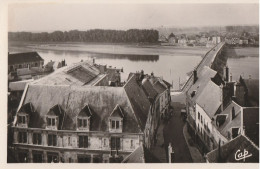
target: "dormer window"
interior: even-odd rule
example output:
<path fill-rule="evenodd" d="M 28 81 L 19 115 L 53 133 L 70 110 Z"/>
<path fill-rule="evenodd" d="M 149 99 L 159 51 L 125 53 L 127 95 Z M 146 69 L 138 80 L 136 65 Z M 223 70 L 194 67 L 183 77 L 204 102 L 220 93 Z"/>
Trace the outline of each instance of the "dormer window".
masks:
<path fill-rule="evenodd" d="M 89 131 L 90 129 L 90 119 L 92 115 L 91 109 L 90 109 L 89 105 L 86 105 L 80 112 L 77 117 L 77 129 L 80 130 Z"/>
<path fill-rule="evenodd" d="M 46 123 L 47 121 L 46 129 L 51 129 L 53 130 L 62 129 L 64 118 L 64 112 L 60 106 L 58 105 L 56 105 L 52 107 L 49 111 L 46 116 Z"/>
<path fill-rule="evenodd" d="M 116 106 L 110 115 L 109 120 L 109 131 L 112 132 L 122 132 L 123 120 L 124 117 L 123 112 L 119 105 L 116 105 Z"/>
<path fill-rule="evenodd" d="M 28 103 L 24 104 L 18 112 L 17 117 L 17 126 L 19 127 L 23 127 L 27 128 L 29 124 L 29 121 L 30 117 L 34 111 L 33 107 L 31 103 Z"/>

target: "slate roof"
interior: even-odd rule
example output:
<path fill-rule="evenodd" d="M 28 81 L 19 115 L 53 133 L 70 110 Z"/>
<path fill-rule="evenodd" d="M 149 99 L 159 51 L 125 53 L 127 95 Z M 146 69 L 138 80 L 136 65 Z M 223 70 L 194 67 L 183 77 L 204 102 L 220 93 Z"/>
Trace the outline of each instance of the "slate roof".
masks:
<path fill-rule="evenodd" d="M 77 85 L 79 86 L 90 85 L 94 83 L 104 77 L 106 75 L 100 74 L 100 73 L 98 69 L 89 62 L 85 61 L 87 62 L 80 62 L 75 64 L 71 66 L 66 66 L 59 69 L 45 77 L 38 80 L 34 82 L 34 84 L 49 85 Z"/>
<path fill-rule="evenodd" d="M 193 101 L 196 101 L 199 96 L 203 91 L 205 86 L 207 85 L 210 80 L 211 82 L 211 78 L 214 78 L 217 74 L 218 73 L 207 66 L 204 66 L 200 72 L 198 73 L 198 77 L 197 81 L 193 84 L 187 92 L 188 97 Z M 191 98 L 191 93 L 194 91 L 196 91 L 196 94 L 192 97 Z"/>
<path fill-rule="evenodd" d="M 239 136 L 227 143 L 222 146 L 221 145 L 220 152 L 218 148 L 210 152 L 206 155 L 207 160 L 211 163 L 225 162 L 232 163 L 259 163 L 259 148 L 250 140 L 245 136 L 241 135 Z M 248 151 L 248 155 L 252 154 L 251 156 L 244 159 L 239 159 L 238 154 L 242 152 L 244 155 L 244 150 Z M 238 160 L 235 159 L 235 157 L 237 158 Z M 237 154 L 235 153 L 238 152 Z"/>
<path fill-rule="evenodd" d="M 221 134 L 225 137 L 228 138 L 228 132 L 231 132 L 230 128 L 241 128 L 241 106 L 240 106 L 236 103 L 233 101 L 232 101 L 223 112 L 220 113 L 220 115 L 227 115 L 227 117 L 224 123 L 220 126 L 216 126 L 216 119 L 217 117 L 215 115 L 214 119 L 215 119 L 213 122 L 212 120 L 212 125 L 216 127 Z M 231 118 L 231 113 L 233 107 L 235 111 L 235 117 L 232 121 Z"/>
<path fill-rule="evenodd" d="M 140 146 L 136 149 L 121 162 L 123 163 L 160 163 L 160 160 L 155 157 L 149 150 L 142 145 L 143 146 Z"/>
<path fill-rule="evenodd" d="M 22 53 L 8 54 L 8 65 L 11 65 L 24 63 L 29 62 L 44 61 L 41 57 L 37 52 L 25 52 L 27 53 Z"/>
<path fill-rule="evenodd" d="M 92 116 L 91 110 L 88 104 L 79 112 L 78 117 L 88 117 Z"/>
<path fill-rule="evenodd" d="M 158 94 L 157 92 L 153 87 L 150 81 L 148 80 L 150 79 L 144 78 L 142 81 L 142 86 L 147 97 L 152 99 L 154 101 L 156 97 Z"/>
<path fill-rule="evenodd" d="M 10 91 L 23 91 L 25 88 L 26 84 L 31 82 L 34 80 L 32 79 L 28 79 L 30 80 L 25 80 L 21 81 L 11 82 L 9 83 L 9 87 Z"/>
<path fill-rule="evenodd" d="M 257 145 L 259 146 L 259 107 L 245 107 L 247 108 L 243 108 L 243 124 L 245 131 L 245 135 Z"/>
<path fill-rule="evenodd" d="M 119 117 L 123 118 L 124 116 L 123 112 L 122 111 L 122 110 L 118 104 L 116 106 L 110 115 L 112 117 Z"/>
<path fill-rule="evenodd" d="M 134 133 L 138 133 L 143 132 L 139 126 L 143 126 L 146 124 L 138 124 L 144 121 L 137 121 L 135 117 L 144 112 L 134 111 L 131 110 L 137 110 L 138 104 L 140 107 L 140 103 L 130 103 L 132 99 L 130 95 L 129 101 L 128 99 L 129 95 L 127 95 L 125 89 L 122 87 L 112 87 L 90 86 L 83 87 L 75 86 L 56 86 L 40 85 L 32 84 L 29 85 L 24 99 L 22 104 L 30 103 L 34 106 L 36 111 L 34 117 L 30 120 L 34 122 L 28 127 L 37 128 L 46 128 L 46 120 L 45 116 L 50 109 L 51 108 L 58 104 L 65 113 L 64 121 L 62 129 L 65 130 L 76 130 L 76 118 L 82 109 L 83 109 L 87 103 L 91 109 L 92 117 L 92 121 L 90 127 L 91 131 L 108 131 L 108 118 L 112 111 L 113 111 L 117 104 L 122 108 L 125 115 L 123 126 L 123 132 Z M 145 108 L 140 110 L 146 110 Z M 133 105 L 133 109 L 131 108 Z"/>
<path fill-rule="evenodd" d="M 201 93 L 198 97 L 196 101 L 199 106 L 202 107 L 207 114 L 210 118 L 211 119 L 215 114 L 219 108 L 222 103 L 221 100 L 222 95 L 222 91 L 220 87 L 215 84 L 215 83 L 210 80 L 204 87 L 202 92 Z M 197 93 L 194 95 L 198 95 Z"/>
<path fill-rule="evenodd" d="M 153 85 L 154 89 L 158 92 L 157 93 L 161 94 L 162 93 L 166 90 L 168 89 L 158 81 Z"/>
<path fill-rule="evenodd" d="M 139 123 L 142 130 L 144 130 L 148 115 L 150 108 L 150 103 L 140 84 L 137 83 L 135 74 L 132 74 L 132 77 L 129 79 L 124 87 L 125 90 L 129 100 L 135 113 L 136 118 Z"/>
<path fill-rule="evenodd" d="M 248 93 L 248 98 L 253 101 L 254 101 L 256 105 L 254 106 L 259 106 L 259 79 L 243 79 L 247 89 Z"/>

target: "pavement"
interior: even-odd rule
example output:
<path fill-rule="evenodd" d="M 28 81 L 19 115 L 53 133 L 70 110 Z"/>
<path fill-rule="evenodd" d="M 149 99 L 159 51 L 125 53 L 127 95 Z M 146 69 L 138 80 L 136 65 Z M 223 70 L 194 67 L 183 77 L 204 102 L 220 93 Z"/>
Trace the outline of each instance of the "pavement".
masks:
<path fill-rule="evenodd" d="M 167 163 L 166 153 L 163 144 L 164 146 L 163 128 L 164 130 L 165 124 L 162 122 L 164 121 L 161 121 L 157 131 L 157 140 L 156 145 L 153 146 L 151 150 L 151 151 L 153 154 L 154 155 L 163 163 Z"/>
<path fill-rule="evenodd" d="M 192 159 L 193 163 L 204 163 L 206 162 L 205 159 L 197 148 L 194 144 L 194 143 L 191 137 L 188 132 L 187 128 L 187 124 L 186 123 L 183 129 L 183 133 L 184 137 L 189 149 Z"/>

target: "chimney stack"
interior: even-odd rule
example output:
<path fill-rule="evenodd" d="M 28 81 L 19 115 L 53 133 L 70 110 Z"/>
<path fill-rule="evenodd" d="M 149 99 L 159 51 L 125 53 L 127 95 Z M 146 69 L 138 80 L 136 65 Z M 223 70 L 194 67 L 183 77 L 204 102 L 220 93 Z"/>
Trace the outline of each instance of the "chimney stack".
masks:
<path fill-rule="evenodd" d="M 232 74 L 230 72 L 230 82 L 232 82 Z"/>
<path fill-rule="evenodd" d="M 193 79 L 193 83 L 194 85 L 197 80 L 198 79 L 197 74 L 197 70 L 194 70 L 193 73 L 193 77 L 194 75 Z"/>
<path fill-rule="evenodd" d="M 229 82 L 229 69 L 227 65 L 225 68 L 225 72 L 226 78 L 225 76 L 226 80 L 225 78 L 226 82 Z"/>

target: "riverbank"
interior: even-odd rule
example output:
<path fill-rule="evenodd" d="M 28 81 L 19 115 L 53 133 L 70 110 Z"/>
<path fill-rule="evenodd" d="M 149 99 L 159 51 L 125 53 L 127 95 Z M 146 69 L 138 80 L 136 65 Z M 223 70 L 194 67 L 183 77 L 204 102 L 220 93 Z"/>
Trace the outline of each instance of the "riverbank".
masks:
<path fill-rule="evenodd" d="M 120 54 L 143 55 L 177 55 L 175 54 L 182 56 L 190 55 L 194 56 L 203 56 L 209 49 L 210 48 L 202 47 L 195 47 L 173 46 L 164 46 L 151 44 L 149 45 L 125 44 L 120 44 L 98 43 L 83 43 L 75 42 L 53 43 L 44 43 L 16 42 L 10 42 L 9 45 L 9 49 L 16 48 L 21 48 L 33 51 L 42 50 L 65 51 L 78 51 L 91 53 L 114 54 Z"/>

